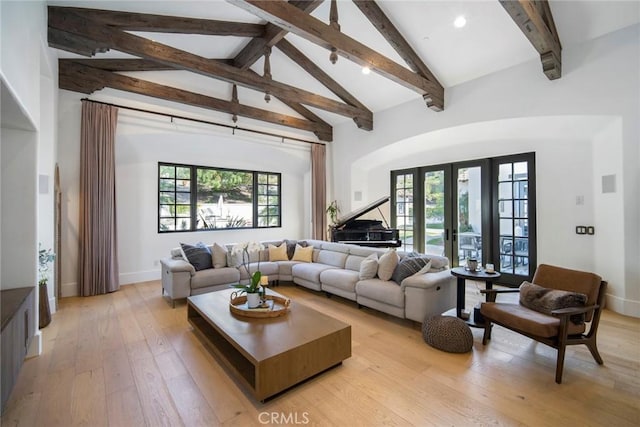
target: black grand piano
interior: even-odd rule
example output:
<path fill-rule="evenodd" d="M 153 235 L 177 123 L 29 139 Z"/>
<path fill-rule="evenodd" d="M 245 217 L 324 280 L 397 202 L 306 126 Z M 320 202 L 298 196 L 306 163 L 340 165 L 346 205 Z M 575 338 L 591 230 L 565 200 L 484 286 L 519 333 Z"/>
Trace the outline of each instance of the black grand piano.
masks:
<path fill-rule="evenodd" d="M 339 219 L 332 227 L 332 241 L 342 243 L 346 243 L 372 247 L 400 247 L 399 231 L 396 229 L 389 228 L 387 222 L 379 208 L 383 204 L 389 201 L 390 197 L 386 196 L 369 204 L 362 208 L 352 212 Z M 361 219 L 357 218 L 377 208 L 384 221 L 386 227 L 382 225 L 383 221 L 379 220 Z"/>

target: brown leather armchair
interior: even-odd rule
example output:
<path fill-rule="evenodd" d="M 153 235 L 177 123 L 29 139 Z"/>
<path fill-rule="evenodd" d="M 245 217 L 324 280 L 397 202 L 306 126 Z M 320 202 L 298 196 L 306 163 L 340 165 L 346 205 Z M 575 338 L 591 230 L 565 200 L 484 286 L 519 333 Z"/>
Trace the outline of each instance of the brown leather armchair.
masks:
<path fill-rule="evenodd" d="M 485 327 L 483 341 L 485 345 L 491 337 L 492 324 L 494 323 L 522 334 L 558 350 L 555 381 L 560 384 L 562 379 L 565 350 L 567 345 L 585 344 L 598 364 L 604 363 L 597 349 L 596 335 L 600 317 L 604 304 L 604 300 L 607 283 L 596 274 L 543 264 L 537 267 L 532 283 L 546 288 L 578 293 L 586 295 L 586 302 L 583 307 L 575 307 L 555 309 L 545 313 L 514 303 L 496 302 L 496 295 L 505 292 L 518 292 L 518 289 L 494 290 L 496 289 L 482 291 L 487 295 L 487 302 L 481 304 L 481 313 L 485 320 Z M 584 322 L 573 323 L 569 317 L 584 314 Z"/>

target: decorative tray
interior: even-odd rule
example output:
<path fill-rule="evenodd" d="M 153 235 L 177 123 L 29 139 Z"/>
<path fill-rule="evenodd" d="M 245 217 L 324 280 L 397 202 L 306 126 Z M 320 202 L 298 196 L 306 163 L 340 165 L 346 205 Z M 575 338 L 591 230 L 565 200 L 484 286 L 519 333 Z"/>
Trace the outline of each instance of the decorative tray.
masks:
<path fill-rule="evenodd" d="M 231 312 L 241 316 L 257 318 L 271 318 L 285 315 L 288 311 L 290 303 L 290 299 L 274 295 L 266 295 L 264 304 L 256 308 L 248 308 L 246 295 L 238 296 L 234 291 L 231 295 L 229 307 Z"/>

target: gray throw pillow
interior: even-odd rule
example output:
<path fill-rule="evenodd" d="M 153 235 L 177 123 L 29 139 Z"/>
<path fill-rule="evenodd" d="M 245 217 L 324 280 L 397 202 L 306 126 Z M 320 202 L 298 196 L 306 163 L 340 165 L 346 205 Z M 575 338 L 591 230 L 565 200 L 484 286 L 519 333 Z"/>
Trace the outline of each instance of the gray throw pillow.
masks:
<path fill-rule="evenodd" d="M 588 298 L 585 294 L 554 289 L 545 288 L 535 284 L 524 281 L 520 287 L 520 298 L 519 302 L 523 306 L 545 314 L 550 314 L 554 310 L 573 307 L 584 307 Z M 573 323 L 578 325 L 584 322 L 584 314 L 570 316 L 570 319 Z"/>
<path fill-rule="evenodd" d="M 184 256 L 188 262 L 192 265 L 196 271 L 211 268 L 213 267 L 212 260 L 212 256 L 210 250 L 203 242 L 199 242 L 195 245 L 191 245 L 183 243 L 180 243 Z"/>
<path fill-rule="evenodd" d="M 392 275 L 391 279 L 398 284 L 401 284 L 404 279 L 417 273 L 431 261 L 428 257 L 408 256 L 400 261 L 396 267 Z"/>

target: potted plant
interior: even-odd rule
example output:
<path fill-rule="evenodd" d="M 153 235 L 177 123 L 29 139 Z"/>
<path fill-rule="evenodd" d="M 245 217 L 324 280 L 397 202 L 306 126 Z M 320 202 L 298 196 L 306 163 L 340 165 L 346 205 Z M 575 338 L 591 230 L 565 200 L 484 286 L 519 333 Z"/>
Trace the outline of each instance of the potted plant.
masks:
<path fill-rule="evenodd" d="M 265 287 L 268 281 L 267 275 L 263 277 L 260 271 L 260 256 L 259 252 L 264 249 L 264 246 L 256 242 L 245 242 L 234 246 L 231 251 L 232 255 L 242 255 L 242 265 L 249 275 L 249 284 L 236 284 L 231 286 L 247 294 L 247 302 L 249 308 L 256 308 L 260 306 L 265 294 Z M 258 252 L 258 267 L 252 275 L 249 268 L 250 255 L 255 252 Z"/>
<path fill-rule="evenodd" d="M 333 226 L 337 221 L 340 210 L 337 203 L 337 200 L 333 200 L 329 205 L 326 210 L 326 212 L 329 216 L 331 221 L 331 224 L 329 224 L 328 231 L 329 241 L 331 238 L 331 231 Z"/>
<path fill-rule="evenodd" d="M 55 259 L 55 254 L 51 248 L 44 250 L 40 243 L 39 248 L 39 267 L 38 265 L 39 279 L 38 283 L 39 285 L 39 328 L 45 328 L 51 321 L 51 316 L 49 304 L 47 287 L 48 279 L 48 272 L 51 264 Z"/>

